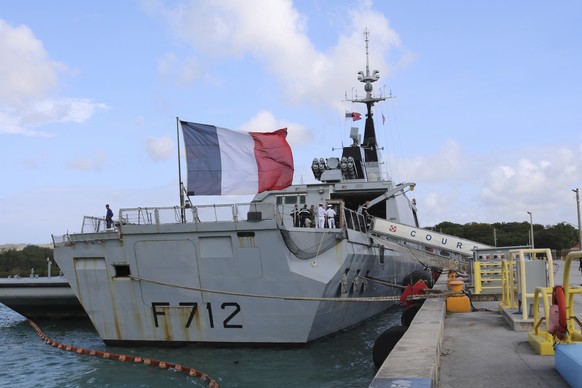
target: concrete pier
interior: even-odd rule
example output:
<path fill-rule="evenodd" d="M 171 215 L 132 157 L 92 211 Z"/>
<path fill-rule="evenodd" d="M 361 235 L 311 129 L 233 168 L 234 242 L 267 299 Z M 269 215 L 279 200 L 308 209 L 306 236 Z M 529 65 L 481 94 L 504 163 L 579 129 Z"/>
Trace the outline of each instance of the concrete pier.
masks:
<path fill-rule="evenodd" d="M 416 388 L 441 387 L 485 388 L 496 387 L 568 387 L 569 385 L 555 369 L 553 356 L 542 356 L 536 353 L 528 341 L 528 333 L 524 331 L 516 331 L 499 310 L 499 301 L 471 301 L 477 311 L 466 313 L 447 313 L 444 299 L 428 299 L 414 319 L 410 327 L 389 355 L 370 385 L 371 388 L 404 387 Z M 570 273 L 570 284 L 582 285 L 582 276 L 578 269 L 578 263 L 573 261 Z M 555 284 L 563 284 L 563 262 L 558 260 L 555 275 Z M 582 298 L 575 298 L 575 315 L 582 319 Z M 446 276 L 443 275 L 434 288 L 446 289 Z"/>

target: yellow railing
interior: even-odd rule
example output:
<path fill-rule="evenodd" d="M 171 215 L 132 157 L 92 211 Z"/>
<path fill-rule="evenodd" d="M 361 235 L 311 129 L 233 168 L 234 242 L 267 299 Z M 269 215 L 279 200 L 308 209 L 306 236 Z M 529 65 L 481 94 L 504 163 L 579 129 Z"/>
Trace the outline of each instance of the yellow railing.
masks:
<path fill-rule="evenodd" d="M 574 314 L 574 304 L 573 299 L 574 295 L 578 294 L 582 295 L 582 286 L 570 285 L 569 281 L 571 265 L 572 260 L 577 259 L 582 259 L 582 251 L 577 251 L 575 252 L 570 252 L 567 256 L 564 268 L 563 286 L 566 303 L 567 314 L 568 320 L 566 338 L 561 342 L 578 342 L 582 341 L 582 336 L 579 331 L 575 332 L 575 324 L 576 322 L 580 328 L 582 325 Z"/>
<path fill-rule="evenodd" d="M 516 295 L 514 291 L 516 288 L 515 263 L 514 261 L 503 260 L 501 264 L 502 293 L 501 300 L 499 306 L 505 308 L 517 308 L 518 306 Z"/>
<path fill-rule="evenodd" d="M 485 290 L 495 290 L 501 292 L 502 288 L 502 274 L 501 265 L 499 262 L 495 263 L 487 263 L 476 261 L 473 264 L 473 278 L 474 294 L 481 294 Z"/>

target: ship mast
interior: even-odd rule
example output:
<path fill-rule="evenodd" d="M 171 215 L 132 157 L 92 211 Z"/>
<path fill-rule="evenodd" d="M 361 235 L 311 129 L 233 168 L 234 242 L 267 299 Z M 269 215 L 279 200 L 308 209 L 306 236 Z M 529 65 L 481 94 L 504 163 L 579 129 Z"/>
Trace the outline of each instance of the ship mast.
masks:
<path fill-rule="evenodd" d="M 367 95 L 362 99 L 352 99 L 351 102 L 356 103 L 362 103 L 366 105 L 367 109 L 364 136 L 361 146 L 364 148 L 365 160 L 369 178 L 374 174 L 379 181 L 381 175 L 379 165 L 379 158 L 378 147 L 373 119 L 372 106 L 377 102 L 386 100 L 386 97 L 375 97 L 372 95 L 373 87 L 372 83 L 377 81 L 380 77 L 378 69 L 370 73 L 368 48 L 369 44 L 369 33 L 366 27 L 364 32 L 366 47 L 366 65 L 365 72 L 361 71 L 358 72 L 358 80 L 365 84 L 364 89 Z"/>

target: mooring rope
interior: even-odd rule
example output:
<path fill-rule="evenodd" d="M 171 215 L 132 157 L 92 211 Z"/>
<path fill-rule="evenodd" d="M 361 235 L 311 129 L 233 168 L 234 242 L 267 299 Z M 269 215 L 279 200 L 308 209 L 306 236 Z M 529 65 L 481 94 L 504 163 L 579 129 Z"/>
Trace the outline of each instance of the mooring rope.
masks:
<path fill-rule="evenodd" d="M 171 363 L 142 357 L 127 355 L 113 353 L 81 348 L 69 345 L 64 345 L 52 340 L 47 336 L 42 331 L 32 320 L 29 320 L 29 324 L 33 327 L 39 336 L 48 344 L 59 349 L 74 352 L 79 355 L 84 354 L 122 362 L 129 361 L 136 363 L 142 363 L 146 365 L 157 366 L 161 369 L 171 369 L 177 372 L 184 373 L 191 377 L 196 377 L 207 382 L 210 388 L 218 388 L 219 386 L 217 382 L 205 373 L 199 371 L 193 368 L 185 367 L 179 364 Z"/>
<path fill-rule="evenodd" d="M 407 286 L 405 286 L 400 284 L 388 282 L 378 279 L 366 276 L 358 275 L 354 276 L 368 281 L 391 287 L 393 287 L 401 289 L 406 289 Z"/>
<path fill-rule="evenodd" d="M 401 301 L 399 296 L 362 297 L 344 298 L 318 297 L 286 296 L 282 296 L 258 294 L 234 292 L 194 287 L 184 286 L 131 275 L 128 277 L 134 280 L 143 281 L 161 285 L 180 288 L 189 290 L 219 294 L 268 299 L 303 301 L 316 301 L 353 302 L 388 302 Z"/>
<path fill-rule="evenodd" d="M 407 300 L 419 300 L 423 299 L 442 298 L 446 298 L 454 296 L 461 296 L 465 294 L 463 291 L 437 291 L 439 292 L 424 294 L 419 294 L 411 295 L 407 297 Z M 423 290 L 426 291 L 428 290 Z"/>
<path fill-rule="evenodd" d="M 318 297 L 286 296 L 282 296 L 258 294 L 234 292 L 195 287 L 183 286 L 161 281 L 130 275 L 129 278 L 133 280 L 149 282 L 155 284 L 179 288 L 196 291 L 228 295 L 248 297 L 268 299 L 286 300 L 293 301 L 316 301 L 351 302 L 397 302 L 401 301 L 401 296 L 395 296 L 362 297 L 344 298 Z M 414 300 L 428 298 L 446 297 L 451 296 L 462 295 L 462 292 L 446 292 L 440 293 L 437 290 L 425 289 L 428 294 L 412 295 L 407 298 L 409 300 Z M 371 280 L 369 277 L 365 279 Z"/>

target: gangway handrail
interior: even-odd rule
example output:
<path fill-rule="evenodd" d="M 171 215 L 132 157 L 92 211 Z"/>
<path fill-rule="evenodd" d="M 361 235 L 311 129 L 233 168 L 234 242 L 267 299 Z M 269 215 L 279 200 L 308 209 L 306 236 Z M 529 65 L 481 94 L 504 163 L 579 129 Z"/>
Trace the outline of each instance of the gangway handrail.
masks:
<path fill-rule="evenodd" d="M 432 231 L 425 229 L 411 226 L 380 218 L 373 218 L 370 232 L 376 234 L 399 238 L 439 249 L 445 249 L 466 257 L 473 257 L 473 251 L 480 249 L 489 249 L 494 247 L 488 245 L 446 234 Z"/>

